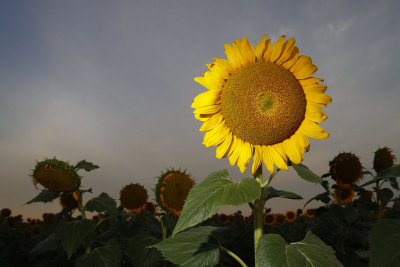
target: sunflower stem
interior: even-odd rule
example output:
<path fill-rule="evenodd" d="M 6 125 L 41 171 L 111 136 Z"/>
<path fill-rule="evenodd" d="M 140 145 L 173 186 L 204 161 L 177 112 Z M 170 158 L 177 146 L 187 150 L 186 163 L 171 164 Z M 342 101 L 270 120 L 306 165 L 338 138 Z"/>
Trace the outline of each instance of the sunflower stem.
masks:
<path fill-rule="evenodd" d="M 261 194 L 259 199 L 255 200 L 254 205 L 253 213 L 254 219 L 254 252 L 255 266 L 258 267 L 256 252 L 257 251 L 258 243 L 259 240 L 263 234 L 263 214 L 265 202 L 263 198 L 263 192 L 264 186 L 263 188 L 262 167 L 262 163 L 259 168 L 257 170 L 254 176 L 255 180 L 260 184 L 261 190 Z M 271 176 L 270 178 L 267 180 L 271 180 Z"/>
<path fill-rule="evenodd" d="M 241 260 L 239 256 L 238 256 L 233 252 L 226 248 L 221 245 L 219 245 L 219 248 L 223 251 L 225 252 L 233 258 L 243 267 L 247 267 L 247 265 Z"/>

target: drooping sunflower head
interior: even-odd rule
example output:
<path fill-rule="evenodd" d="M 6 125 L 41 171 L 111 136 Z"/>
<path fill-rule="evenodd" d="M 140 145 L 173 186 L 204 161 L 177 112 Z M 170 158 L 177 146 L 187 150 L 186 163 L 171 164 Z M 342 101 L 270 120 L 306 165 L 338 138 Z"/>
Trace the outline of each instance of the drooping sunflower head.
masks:
<path fill-rule="evenodd" d="M 344 152 L 339 154 L 329 163 L 330 167 L 330 173 L 332 178 L 339 184 L 355 184 L 359 182 L 363 177 L 363 167 L 358 157 L 351 153 L 346 153 Z"/>
<path fill-rule="evenodd" d="M 311 209 L 307 209 L 304 213 L 304 214 L 307 218 L 311 219 L 315 218 L 316 214 L 316 209 L 314 208 L 309 208 Z"/>
<path fill-rule="evenodd" d="M 275 221 L 277 224 L 281 224 L 285 223 L 286 220 L 286 216 L 284 214 L 280 213 L 278 213 L 277 215 L 276 213 L 276 217 Z"/>
<path fill-rule="evenodd" d="M 350 184 L 339 184 L 337 188 L 335 189 L 334 194 L 334 198 L 340 203 L 347 203 L 351 202 L 354 196 L 354 191 L 351 186 Z"/>
<path fill-rule="evenodd" d="M 183 208 L 183 206 L 191 188 L 194 186 L 194 182 L 189 174 L 184 171 L 171 169 L 166 171 L 159 176 L 155 191 L 157 204 L 164 210 L 169 212 L 175 215 L 179 216 Z"/>
<path fill-rule="evenodd" d="M 80 183 L 80 178 L 73 166 L 66 162 L 58 160 L 54 157 L 53 159 L 46 159 L 43 161 L 37 163 L 33 171 L 32 175 L 32 180 L 35 186 L 39 183 L 40 184 L 49 190 L 53 192 L 70 192 L 74 191 L 79 187 Z"/>
<path fill-rule="evenodd" d="M 129 211 L 129 212 L 138 214 L 141 213 L 145 208 L 146 210 L 146 205 L 148 201 L 148 196 L 147 191 L 143 186 L 139 184 L 134 184 L 132 183 L 127 185 L 120 190 L 120 196 L 121 206 Z"/>
<path fill-rule="evenodd" d="M 79 195 L 79 191 L 75 191 L 71 194 L 72 193 L 63 193 L 60 197 L 60 203 L 63 208 L 68 208 L 73 210 L 78 208 Z"/>
<path fill-rule="evenodd" d="M 373 167 L 376 172 L 378 173 L 394 165 L 394 160 L 397 158 L 393 155 L 392 154 L 392 150 L 389 148 L 385 146 L 386 147 L 380 148 L 375 152 L 374 157 Z"/>
<path fill-rule="evenodd" d="M 291 222 L 295 221 L 297 217 L 297 213 L 293 211 L 287 211 L 286 214 L 286 220 L 287 222 Z"/>
<path fill-rule="evenodd" d="M 195 118 L 204 122 L 199 131 L 205 131 L 203 144 L 207 147 L 217 146 L 216 153 L 217 158 L 229 157 L 230 165 L 236 164 L 242 172 L 246 169 L 254 153 L 252 169 L 253 176 L 263 161 L 270 173 L 274 171 L 274 164 L 280 169 L 288 170 L 288 159 L 297 164 L 303 161 L 305 149 L 307 152 L 310 145 L 308 137 L 321 139 L 330 136 L 318 124 L 328 118 L 321 109 L 331 102 L 331 98 L 324 93 L 327 86 L 318 83 L 323 79 L 311 77 L 318 68 L 312 64 L 311 58 L 303 55 L 299 56 L 299 50 L 295 45 L 295 40 L 291 38 L 285 42 L 285 36 L 281 36 L 273 45 L 264 35 L 255 50 L 246 38 L 235 40 L 232 46 L 225 44 L 225 53 L 228 60 L 215 58 L 213 63 L 207 65 L 209 71 L 205 72 L 202 77 L 198 77 L 194 80 L 209 89 L 195 98 L 193 104 Z"/>

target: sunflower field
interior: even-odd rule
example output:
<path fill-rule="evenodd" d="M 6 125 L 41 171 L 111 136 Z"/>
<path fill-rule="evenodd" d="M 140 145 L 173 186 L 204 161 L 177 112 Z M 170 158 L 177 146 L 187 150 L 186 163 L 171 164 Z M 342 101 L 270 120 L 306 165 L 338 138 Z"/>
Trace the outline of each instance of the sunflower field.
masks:
<path fill-rule="evenodd" d="M 56 214 L 43 214 L 41 219 L 23 219 L 22 215 L 13 216 L 12 211 L 6 208 L 1 209 L 0 228 L 0 266 L 75 266 L 79 267 L 146 266 L 257 266 L 286 266 L 290 267 L 307 266 L 329 267 L 338 266 L 400 266 L 400 201 L 399 188 L 400 165 L 395 164 L 396 158 L 389 147 L 380 148 L 374 153 L 373 170 L 366 170 L 355 153 L 341 152 L 330 161 L 328 173 L 319 176 L 303 164 L 305 153 L 310 150 L 310 138 L 324 139 L 330 136 L 319 124 L 328 118 L 322 109 L 332 102 L 332 98 L 325 93 L 327 86 L 322 78 L 313 77 L 317 69 L 309 56 L 301 55 L 294 38 L 287 39 L 283 34 L 274 44 L 265 34 L 255 48 L 245 37 L 224 46 L 227 59 L 214 58 L 207 66 L 208 70 L 194 79 L 207 90 L 195 97 L 192 105 L 194 117 L 202 123 L 200 131 L 205 132 L 203 143 L 206 147 L 216 146 L 216 158 L 228 158 L 231 165 L 236 165 L 242 173 L 250 166 L 252 177 L 243 178 L 238 182 L 225 170 L 212 172 L 198 183 L 185 171 L 170 168 L 161 173 L 153 190 L 156 199 L 149 201 L 148 189 L 134 181 L 121 187 L 119 200 L 114 199 L 104 192 L 94 197 L 92 190 L 81 188 L 82 177 L 78 172 L 95 170 L 100 167 L 85 160 L 73 164 L 54 158 L 37 162 L 31 174 L 33 185 L 44 187 L 37 196 L 27 203 L 59 201 L 61 210 Z M 292 167 L 300 178 L 320 186 L 321 193 L 308 200 L 303 208 L 276 213 L 267 201 L 274 198 L 302 199 L 301 192 L 290 192 L 272 187 L 275 177 Z M 251 214 L 246 216 L 239 210 L 233 214 L 218 214 L 218 208 L 225 206 L 238 206 L 249 204 Z M 306 208 L 311 201 L 320 201 L 320 208 Z M 263 178 L 263 167 L 270 173 Z"/>

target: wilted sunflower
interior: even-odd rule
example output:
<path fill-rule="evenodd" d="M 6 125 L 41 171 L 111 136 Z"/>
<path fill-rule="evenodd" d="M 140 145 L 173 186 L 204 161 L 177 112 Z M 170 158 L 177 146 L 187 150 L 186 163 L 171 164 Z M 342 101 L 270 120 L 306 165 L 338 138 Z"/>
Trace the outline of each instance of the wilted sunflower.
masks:
<path fill-rule="evenodd" d="M 228 157 L 231 165 L 237 164 L 242 172 L 246 169 L 254 153 L 252 169 L 253 176 L 263 161 L 270 173 L 274 172 L 274 164 L 280 169 L 288 170 L 288 159 L 297 164 L 303 161 L 304 150 L 308 151 L 310 145 L 308 137 L 322 139 L 330 136 L 317 124 L 328 118 L 321 109 L 332 101 L 331 97 L 325 94 L 326 85 L 319 84 L 323 79 L 311 77 L 317 70 L 310 57 L 303 55 L 299 56 L 299 50 L 295 45 L 295 39 L 291 38 L 284 43 L 285 35 L 281 36 L 274 44 L 264 36 L 254 49 L 247 39 L 235 40 L 232 46 L 225 44 L 225 53 L 228 60 L 215 58 L 213 63 L 205 65 L 210 69 L 201 76 L 194 79 L 209 90 L 198 95 L 191 106 L 194 110 L 195 118 L 204 122 L 199 131 L 205 131 L 203 144 L 207 147 L 216 146 L 216 158 Z"/>
<path fill-rule="evenodd" d="M 332 178 L 339 184 L 357 184 L 363 177 L 363 167 L 358 157 L 351 153 L 347 153 L 343 152 L 338 155 L 329 163 L 330 167 L 330 173 Z"/>
<path fill-rule="evenodd" d="M 396 158 L 395 156 L 391 154 L 392 150 L 389 148 L 385 146 L 386 147 L 380 148 L 375 152 L 374 157 L 373 167 L 376 172 L 378 173 L 394 165 L 394 161 Z"/>
<path fill-rule="evenodd" d="M 190 190 L 193 187 L 194 183 L 189 174 L 187 174 L 183 171 L 179 170 L 175 170 L 171 169 L 173 170 L 168 170 L 159 176 L 155 191 L 157 204 L 164 210 L 178 216 L 180 215 L 184 204 Z"/>
<path fill-rule="evenodd" d="M 120 190 L 120 199 L 122 207 L 123 207 L 129 211 L 129 212 L 138 214 L 141 213 L 145 208 L 146 210 L 146 205 L 148 200 L 148 196 L 147 191 L 143 186 L 139 184 L 134 184 L 132 183 L 127 185 Z"/>
<path fill-rule="evenodd" d="M 286 220 L 287 222 L 291 222 L 295 221 L 297 217 L 297 213 L 296 213 L 293 211 L 287 211 L 286 214 Z"/>
<path fill-rule="evenodd" d="M 352 189 L 350 184 L 339 184 L 337 188 L 335 189 L 334 194 L 334 198 L 340 203 L 347 203 L 351 202 L 354 196 L 354 190 Z"/>
<path fill-rule="evenodd" d="M 80 183 L 80 178 L 77 173 L 73 166 L 72 166 L 67 162 L 61 161 L 55 158 L 51 159 L 47 159 L 43 161 L 37 163 L 33 171 L 32 180 L 35 186 L 39 183 L 49 190 L 53 192 L 71 192 L 75 190 L 79 187 Z"/>
<path fill-rule="evenodd" d="M 60 197 L 60 203 L 63 208 L 68 208 L 73 210 L 78 208 L 79 204 L 78 205 L 79 197 L 79 191 L 75 191 L 71 194 L 72 193 L 63 193 Z"/>

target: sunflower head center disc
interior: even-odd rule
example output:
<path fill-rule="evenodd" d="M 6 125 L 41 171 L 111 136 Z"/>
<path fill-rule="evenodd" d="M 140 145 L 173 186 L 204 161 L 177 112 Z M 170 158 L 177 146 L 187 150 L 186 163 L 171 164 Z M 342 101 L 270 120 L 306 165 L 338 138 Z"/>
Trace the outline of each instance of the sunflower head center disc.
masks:
<path fill-rule="evenodd" d="M 272 145 L 283 141 L 293 135 L 300 126 L 304 119 L 306 106 L 306 100 L 302 87 L 294 75 L 287 69 L 274 63 L 268 62 L 258 62 L 254 63 L 250 63 L 233 73 L 224 86 L 221 95 L 221 112 L 229 129 L 237 136 L 243 140 L 255 145 Z"/>

